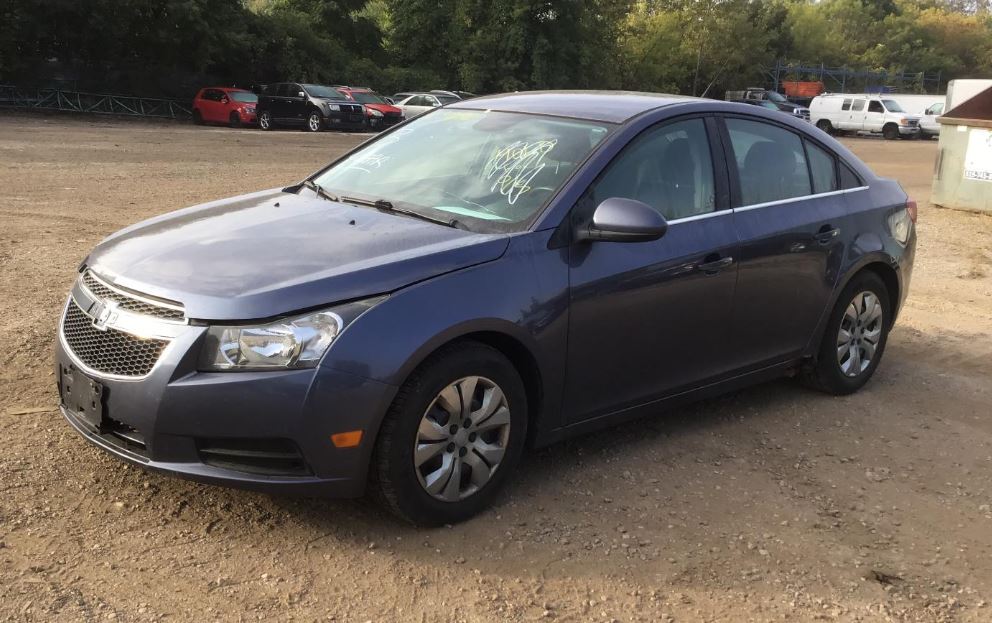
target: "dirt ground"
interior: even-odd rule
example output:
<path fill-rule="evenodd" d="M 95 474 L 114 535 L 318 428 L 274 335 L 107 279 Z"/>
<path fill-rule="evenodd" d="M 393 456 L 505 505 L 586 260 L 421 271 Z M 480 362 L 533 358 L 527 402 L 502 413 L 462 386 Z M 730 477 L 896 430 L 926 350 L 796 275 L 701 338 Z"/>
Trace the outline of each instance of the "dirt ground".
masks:
<path fill-rule="evenodd" d="M 920 203 L 919 245 L 911 293 L 875 378 L 861 393 L 845 398 L 826 397 L 783 380 L 533 453 L 496 507 L 464 525 L 423 531 L 398 523 L 365 502 L 289 499 L 210 487 L 142 472 L 111 458 L 82 440 L 58 415 L 51 355 L 58 317 L 77 265 L 103 236 L 140 219 L 199 202 L 296 181 L 363 136 L 236 130 L 70 117 L 3 115 L 0 119 L 0 599 L 0 620 L 7 621 L 514 621 L 991 621 L 992 607 L 992 218 L 927 206 L 936 143 L 845 139 L 877 172 L 896 177 Z"/>

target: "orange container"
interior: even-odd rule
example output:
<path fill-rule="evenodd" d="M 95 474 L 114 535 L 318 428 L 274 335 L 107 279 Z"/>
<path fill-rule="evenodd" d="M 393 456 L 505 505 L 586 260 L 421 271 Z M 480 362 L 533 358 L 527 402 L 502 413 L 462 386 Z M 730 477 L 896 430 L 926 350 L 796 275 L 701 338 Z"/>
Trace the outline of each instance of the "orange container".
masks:
<path fill-rule="evenodd" d="M 788 97 L 801 98 L 811 98 L 823 93 L 825 89 L 823 83 L 819 81 L 786 81 L 782 83 L 783 90 Z"/>

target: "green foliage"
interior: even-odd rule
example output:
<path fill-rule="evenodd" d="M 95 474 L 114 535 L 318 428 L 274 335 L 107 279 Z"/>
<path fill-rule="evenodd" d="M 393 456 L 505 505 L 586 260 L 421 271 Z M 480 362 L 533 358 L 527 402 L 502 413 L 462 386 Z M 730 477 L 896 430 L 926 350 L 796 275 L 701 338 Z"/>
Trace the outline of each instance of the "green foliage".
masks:
<path fill-rule="evenodd" d="M 79 89 L 185 96 L 205 82 L 243 85 L 289 79 L 374 86 L 384 92 L 430 88 L 459 88 L 479 92 L 559 88 L 613 88 L 718 95 L 724 90 L 764 82 L 762 69 L 780 59 L 832 66 L 940 73 L 944 79 L 992 74 L 992 20 L 986 0 L 7 0 L 0 4 L 0 80 L 20 82 L 74 81 Z"/>

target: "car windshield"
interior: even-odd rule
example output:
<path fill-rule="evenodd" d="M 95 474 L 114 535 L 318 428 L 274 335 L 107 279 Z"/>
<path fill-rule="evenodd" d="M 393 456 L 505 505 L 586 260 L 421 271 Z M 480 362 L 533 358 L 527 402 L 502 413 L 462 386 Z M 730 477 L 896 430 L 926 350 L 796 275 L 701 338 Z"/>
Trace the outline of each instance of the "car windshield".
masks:
<path fill-rule="evenodd" d="M 897 113 L 901 112 L 905 112 L 899 105 L 896 101 L 888 99 L 882 99 L 882 103 L 887 111 Z"/>
<path fill-rule="evenodd" d="M 305 84 L 302 85 L 309 95 L 322 98 L 339 99 L 346 99 L 335 89 L 321 85 Z"/>
<path fill-rule="evenodd" d="M 232 92 L 230 95 L 234 100 L 239 102 L 254 103 L 258 101 L 258 98 L 256 94 L 248 92 Z"/>
<path fill-rule="evenodd" d="M 349 155 L 316 178 L 316 183 L 328 192 L 343 198 L 351 197 L 367 201 L 385 200 L 397 207 L 434 217 L 457 221 L 470 230 L 484 232 L 509 232 L 522 230 L 531 222 L 569 176 L 610 131 L 613 124 L 526 114 L 461 109 L 439 109 L 418 118 Z"/>
<path fill-rule="evenodd" d="M 777 102 L 785 102 L 788 100 L 784 96 L 777 92 L 773 91 L 768 91 L 767 93 L 768 99 Z"/>
<path fill-rule="evenodd" d="M 384 104 L 386 103 L 379 95 L 372 92 L 351 91 L 351 95 L 354 100 L 361 103 L 372 104 Z"/>

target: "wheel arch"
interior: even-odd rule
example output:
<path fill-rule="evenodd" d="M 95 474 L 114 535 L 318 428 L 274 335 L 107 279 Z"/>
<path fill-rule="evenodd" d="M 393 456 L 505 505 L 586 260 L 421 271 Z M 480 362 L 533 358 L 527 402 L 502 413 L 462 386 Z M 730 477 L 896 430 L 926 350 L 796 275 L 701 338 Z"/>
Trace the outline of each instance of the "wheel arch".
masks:
<path fill-rule="evenodd" d="M 885 285 L 893 310 L 890 319 L 889 329 L 894 325 L 899 309 L 901 290 L 901 284 L 897 270 L 892 259 L 881 253 L 877 253 L 865 257 L 842 276 L 838 281 L 815 332 L 805 350 L 805 357 L 815 359 L 825 330 L 832 312 L 840 295 L 852 280 L 865 272 L 872 272 L 879 276 Z"/>
<path fill-rule="evenodd" d="M 535 424 L 544 407 L 545 395 L 544 380 L 538 360 L 531 347 L 526 344 L 524 340 L 508 332 L 495 327 L 485 327 L 445 335 L 439 339 L 435 340 L 426 348 L 419 352 L 407 362 L 403 369 L 403 384 L 411 374 L 434 354 L 456 343 L 472 341 L 486 345 L 496 350 L 508 359 L 521 377 L 527 397 L 528 429 L 528 444 L 532 441 L 537 428 Z"/>

